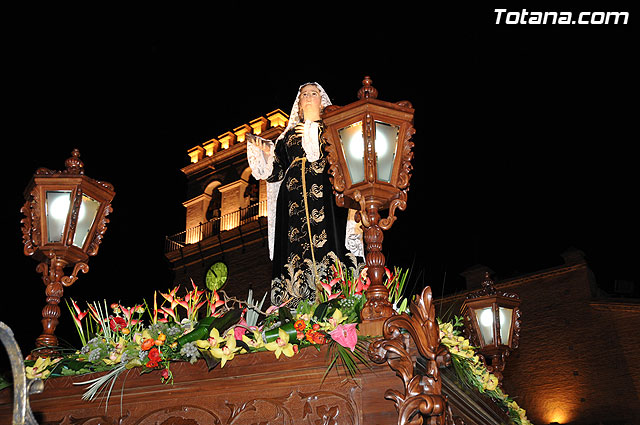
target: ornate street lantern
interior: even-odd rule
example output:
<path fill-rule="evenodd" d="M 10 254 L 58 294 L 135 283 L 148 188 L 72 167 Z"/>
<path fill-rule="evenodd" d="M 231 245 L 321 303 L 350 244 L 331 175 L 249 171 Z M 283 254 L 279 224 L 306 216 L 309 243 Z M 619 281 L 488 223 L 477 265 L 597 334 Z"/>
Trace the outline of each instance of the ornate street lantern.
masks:
<path fill-rule="evenodd" d="M 395 214 L 396 209 L 405 210 L 411 170 L 412 149 L 414 145 L 410 140 L 414 133 L 413 122 L 414 110 L 408 101 L 393 103 L 377 100 L 377 90 L 371 86 L 371 79 L 366 76 L 358 93 L 359 100 L 345 106 L 330 106 L 326 108 L 322 117 L 326 126 L 327 152 L 330 173 L 337 205 L 358 210 L 355 218 L 363 224 L 366 253 L 366 263 L 371 284 L 367 292 L 367 301 L 361 315 L 363 320 L 374 320 L 393 316 L 393 307 L 388 300 L 388 291 L 382 281 L 384 272 L 385 258 L 381 251 L 383 238 L 383 230 L 388 230 L 396 219 Z M 387 218 L 381 218 L 378 211 L 389 210 Z"/>
<path fill-rule="evenodd" d="M 112 184 L 94 180 L 84 175 L 84 167 L 79 158 L 79 152 L 76 148 L 65 162 L 66 170 L 56 171 L 40 168 L 36 171 L 25 191 L 25 203 L 21 210 L 25 217 L 21 220 L 25 255 L 31 256 L 39 262 L 36 271 L 42 274 L 42 278 L 46 286 L 47 305 L 42 310 L 43 333 L 36 340 L 36 347 L 57 346 L 57 338 L 54 333 L 60 314 L 59 302 L 63 294 L 63 287 L 72 285 L 76 280 L 79 271 L 88 272 L 87 257 L 96 255 L 109 221 L 106 217 L 113 210 L 110 204 L 115 194 Z M 65 276 L 64 268 L 74 266 L 70 275 Z"/>
<path fill-rule="evenodd" d="M 520 323 L 521 313 L 519 307 L 521 301 L 517 295 L 496 290 L 493 282 L 487 271 L 481 289 L 468 294 L 462 306 L 462 314 L 464 319 L 465 331 L 472 345 L 476 346 L 484 358 L 488 370 L 499 378 L 500 383 L 505 364 L 505 359 L 509 352 L 517 348 L 519 343 Z"/>

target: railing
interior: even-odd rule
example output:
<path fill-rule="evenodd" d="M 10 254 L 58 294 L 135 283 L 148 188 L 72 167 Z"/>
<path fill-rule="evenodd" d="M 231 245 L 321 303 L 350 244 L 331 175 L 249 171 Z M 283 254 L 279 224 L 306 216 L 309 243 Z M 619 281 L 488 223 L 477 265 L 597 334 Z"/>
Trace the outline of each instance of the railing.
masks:
<path fill-rule="evenodd" d="M 224 231 L 236 228 L 250 222 L 257 221 L 259 217 L 267 215 L 267 211 L 266 200 L 244 208 L 240 208 L 236 211 L 214 218 L 207 222 L 191 228 L 171 236 L 167 236 L 165 240 L 165 253 L 177 250 L 187 245 L 195 243 Z"/>

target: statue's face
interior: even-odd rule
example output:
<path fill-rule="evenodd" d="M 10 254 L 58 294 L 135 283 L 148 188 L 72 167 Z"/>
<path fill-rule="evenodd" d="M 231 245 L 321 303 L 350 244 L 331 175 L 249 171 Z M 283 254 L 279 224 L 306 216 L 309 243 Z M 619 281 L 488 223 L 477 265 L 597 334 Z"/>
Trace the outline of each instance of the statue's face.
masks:
<path fill-rule="evenodd" d="M 319 89 L 314 85 L 310 84 L 303 87 L 300 92 L 299 103 L 299 107 L 303 112 L 305 116 L 312 116 L 320 113 L 321 109 L 321 94 Z"/>

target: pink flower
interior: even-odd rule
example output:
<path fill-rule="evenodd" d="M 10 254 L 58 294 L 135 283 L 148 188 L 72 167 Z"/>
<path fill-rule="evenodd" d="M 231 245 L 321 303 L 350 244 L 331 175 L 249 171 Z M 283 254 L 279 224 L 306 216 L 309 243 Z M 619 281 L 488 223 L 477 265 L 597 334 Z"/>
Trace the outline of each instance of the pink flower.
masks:
<path fill-rule="evenodd" d="M 249 327 L 248 326 L 247 323 L 244 318 L 242 316 L 238 324 L 239 326 L 234 327 L 234 336 L 236 340 L 242 340 L 242 336 L 245 334 L 246 330 L 245 326 Z"/>
<path fill-rule="evenodd" d="M 357 323 L 349 323 L 351 324 L 339 325 L 335 329 L 329 333 L 332 339 L 342 346 L 348 348 L 353 352 L 358 341 L 356 329 Z"/>

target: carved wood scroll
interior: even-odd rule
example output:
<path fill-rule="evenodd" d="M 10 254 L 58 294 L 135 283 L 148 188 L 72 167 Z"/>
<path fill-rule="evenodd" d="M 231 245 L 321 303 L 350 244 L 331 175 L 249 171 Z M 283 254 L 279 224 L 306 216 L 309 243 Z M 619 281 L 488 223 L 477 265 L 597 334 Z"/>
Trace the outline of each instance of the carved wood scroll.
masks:
<path fill-rule="evenodd" d="M 446 398 L 442 393 L 442 383 L 440 379 L 439 366 L 446 366 L 451 362 L 447 349 L 440 344 L 439 327 L 436 321 L 434 305 L 432 303 L 431 287 L 426 287 L 420 296 L 409 305 L 411 316 L 405 313 L 393 316 L 386 320 L 383 326 L 383 337 L 372 342 L 369 348 L 369 358 L 376 363 L 386 362 L 404 382 L 404 393 L 390 389 L 385 392 L 385 398 L 393 401 L 398 412 L 398 425 L 421 425 L 426 416 L 428 425 L 446 425 Z M 422 375 L 416 373 L 413 360 L 409 352 L 409 336 L 411 337 L 420 354 L 426 361 L 426 373 Z"/>

